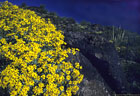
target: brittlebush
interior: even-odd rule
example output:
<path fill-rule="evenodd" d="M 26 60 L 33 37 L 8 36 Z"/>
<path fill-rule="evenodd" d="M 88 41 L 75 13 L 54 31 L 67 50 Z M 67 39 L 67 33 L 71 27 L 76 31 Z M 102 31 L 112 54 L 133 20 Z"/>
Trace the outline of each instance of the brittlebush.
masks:
<path fill-rule="evenodd" d="M 11 61 L 6 67 L 0 74 L 0 87 L 4 88 L 8 88 L 10 96 L 46 96 L 70 96 L 73 94 L 71 93 L 76 94 L 76 93 L 79 89 L 80 88 L 76 85 L 79 84 L 82 80 L 84 75 L 80 73 L 79 69 L 83 69 L 77 61 L 73 64 L 69 61 L 64 60 L 68 57 L 68 53 L 71 54 L 75 55 L 77 50 L 78 51 L 80 50 L 76 48 L 74 48 L 62 49 L 62 44 L 66 45 L 66 42 L 64 42 L 64 37 L 61 30 L 56 30 L 56 28 L 51 22 L 49 18 L 47 22 L 44 18 L 42 18 L 36 15 L 34 11 L 22 9 L 15 5 L 7 1 L 0 3 L 0 55 L 6 58 Z"/>

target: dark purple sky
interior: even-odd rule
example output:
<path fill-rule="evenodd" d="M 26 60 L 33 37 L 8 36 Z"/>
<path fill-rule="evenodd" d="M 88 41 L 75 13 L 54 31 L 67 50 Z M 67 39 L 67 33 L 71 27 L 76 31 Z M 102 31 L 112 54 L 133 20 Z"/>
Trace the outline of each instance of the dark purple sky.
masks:
<path fill-rule="evenodd" d="M 140 0 L 7 0 L 10 2 L 17 5 L 21 5 L 22 2 L 24 2 L 29 6 L 40 6 L 40 4 L 44 4 L 45 5 L 47 10 L 55 12 L 60 16 L 72 17 L 73 18 L 77 21 L 79 22 L 83 20 L 89 21 L 89 22 L 97 24 L 105 25 L 109 25 L 120 26 L 125 29 L 129 30 L 133 32 L 137 32 L 140 33 Z M 6 1 L 4 0 L 0 0 L 0 2 Z"/>

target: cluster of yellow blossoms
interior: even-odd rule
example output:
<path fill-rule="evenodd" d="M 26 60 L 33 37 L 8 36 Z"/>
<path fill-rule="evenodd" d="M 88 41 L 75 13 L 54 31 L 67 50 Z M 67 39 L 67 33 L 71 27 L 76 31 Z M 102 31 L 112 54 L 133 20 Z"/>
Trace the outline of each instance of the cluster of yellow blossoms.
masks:
<path fill-rule="evenodd" d="M 75 55 L 77 50 L 78 51 L 80 50 L 76 48 L 61 49 L 63 43 L 64 44 L 66 45 L 66 42 L 64 42 L 64 36 L 62 35 L 62 31 L 58 30 L 57 31 L 55 27 L 51 22 L 49 18 L 47 22 L 44 18 L 42 18 L 36 15 L 34 11 L 28 10 L 24 10 L 15 5 L 11 5 L 13 4 L 5 0 L 5 2 L 0 3 L 0 55 L 3 56 L 9 60 L 12 61 L 0 74 L 0 87 L 5 88 L 9 88 L 10 96 L 35 96 L 39 95 L 48 96 L 70 96 L 73 94 L 71 93 L 76 94 L 76 93 L 79 89 L 80 88 L 76 85 L 81 82 L 84 76 L 84 75 L 80 73 L 79 69 L 83 69 L 77 61 L 73 65 L 70 61 L 66 61 L 64 60 L 68 57 L 68 53 L 71 54 Z"/>

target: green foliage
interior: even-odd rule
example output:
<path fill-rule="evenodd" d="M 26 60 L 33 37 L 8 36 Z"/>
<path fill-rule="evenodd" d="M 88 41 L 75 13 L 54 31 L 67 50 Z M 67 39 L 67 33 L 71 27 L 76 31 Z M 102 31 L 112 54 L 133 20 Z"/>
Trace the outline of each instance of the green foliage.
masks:
<path fill-rule="evenodd" d="M 98 34 L 102 34 L 104 32 L 100 31 L 98 31 L 94 33 Z"/>

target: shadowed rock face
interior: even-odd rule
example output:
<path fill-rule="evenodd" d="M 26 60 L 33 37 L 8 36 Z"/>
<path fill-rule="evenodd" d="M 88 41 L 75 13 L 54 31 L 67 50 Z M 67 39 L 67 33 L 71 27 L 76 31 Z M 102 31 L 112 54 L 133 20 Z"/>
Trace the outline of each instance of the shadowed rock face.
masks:
<path fill-rule="evenodd" d="M 101 76 L 99 72 L 97 71 L 95 67 L 93 67 L 91 62 L 80 52 L 77 52 L 76 55 L 73 56 L 72 54 L 69 54 L 69 56 L 66 60 L 68 61 L 74 59 L 76 63 L 77 62 L 81 62 L 80 63 L 81 66 L 82 64 L 83 68 L 84 69 L 80 70 L 80 73 L 84 75 L 84 77 L 83 81 L 79 84 L 79 91 L 78 91 L 76 96 L 78 95 L 79 96 L 111 96 L 113 95 L 112 91 L 108 86 L 104 80 Z M 74 94 L 73 96 L 75 96 Z"/>
<path fill-rule="evenodd" d="M 110 88 L 117 93 L 127 93 L 127 92 L 129 89 L 127 85 L 126 78 L 125 80 L 125 75 L 122 71 L 122 69 L 120 65 L 120 61 L 119 60 L 118 55 L 113 45 L 100 36 L 96 36 L 91 34 L 86 33 L 86 32 L 81 33 L 77 32 L 66 32 L 64 33 L 65 37 L 65 42 L 67 42 L 67 47 L 70 47 L 79 48 L 81 53 L 91 62 L 92 66 L 96 68 Z M 91 73 L 87 71 L 89 70 L 85 70 L 88 72 L 89 75 Z"/>

